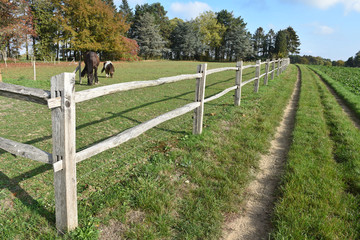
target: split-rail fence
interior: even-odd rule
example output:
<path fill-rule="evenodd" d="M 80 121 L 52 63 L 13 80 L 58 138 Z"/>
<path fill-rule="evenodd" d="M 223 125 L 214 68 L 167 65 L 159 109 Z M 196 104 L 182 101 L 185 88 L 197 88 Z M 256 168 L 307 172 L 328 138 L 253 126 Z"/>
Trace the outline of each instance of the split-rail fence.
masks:
<path fill-rule="evenodd" d="M 264 78 L 264 84 L 267 85 L 269 78 L 274 79 L 274 75 L 279 75 L 290 63 L 289 58 L 264 61 L 257 60 L 255 65 L 244 65 L 242 61 L 238 62 L 235 67 L 227 67 L 208 70 L 206 64 L 199 65 L 196 74 L 188 74 L 162 78 L 155 80 L 126 82 L 75 92 L 75 73 L 62 73 L 51 78 L 51 91 L 31 88 L 0 82 L 0 96 L 18 99 L 46 105 L 51 109 L 52 119 L 52 130 L 53 152 L 49 153 L 30 145 L 21 143 L 0 137 L 0 148 L 15 155 L 52 165 L 54 172 L 54 180 L 56 227 L 61 232 L 73 230 L 78 226 L 76 164 L 104 151 L 118 146 L 123 143 L 140 135 L 150 129 L 164 122 L 194 110 L 193 134 L 201 134 L 202 130 L 204 109 L 204 103 L 214 100 L 231 91 L 235 90 L 234 104 L 239 107 L 241 98 L 241 89 L 245 85 L 254 81 L 254 92 L 258 92 L 260 79 Z M 161 85 L 196 78 L 195 101 L 177 109 L 170 111 L 122 132 L 115 136 L 109 138 L 86 149 L 76 152 L 75 136 L 76 132 L 75 104 L 102 96 L 118 92 Z M 205 99 L 206 76 L 223 71 L 236 71 L 235 85 Z M 255 77 L 242 82 L 243 70 L 248 68 L 255 68 Z M 261 75 L 261 67 L 265 63 L 265 72 Z"/>

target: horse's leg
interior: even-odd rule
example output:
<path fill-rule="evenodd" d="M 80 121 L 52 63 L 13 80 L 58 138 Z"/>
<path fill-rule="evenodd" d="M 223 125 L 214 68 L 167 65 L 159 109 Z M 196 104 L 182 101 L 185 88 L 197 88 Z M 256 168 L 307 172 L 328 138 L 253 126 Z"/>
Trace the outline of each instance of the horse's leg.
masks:
<path fill-rule="evenodd" d="M 95 84 L 98 84 L 98 80 L 97 71 L 97 67 L 95 67 L 94 70 L 95 80 Z"/>

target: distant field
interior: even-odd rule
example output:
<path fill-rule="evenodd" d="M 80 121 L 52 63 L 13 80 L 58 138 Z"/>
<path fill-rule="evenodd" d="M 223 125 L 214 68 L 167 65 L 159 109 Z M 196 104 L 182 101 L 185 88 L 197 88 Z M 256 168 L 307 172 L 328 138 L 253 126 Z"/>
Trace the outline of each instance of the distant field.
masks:
<path fill-rule="evenodd" d="M 317 65 L 311 67 L 318 70 L 326 74 L 335 80 L 341 83 L 351 92 L 357 95 L 360 95 L 360 68 L 340 67 L 322 66 Z"/>
<path fill-rule="evenodd" d="M 360 118 L 360 69 L 358 68 L 334 67 L 330 67 L 309 65 L 308 67 L 316 72 L 319 76 L 333 88 L 337 95 L 341 97 L 357 116 Z"/>

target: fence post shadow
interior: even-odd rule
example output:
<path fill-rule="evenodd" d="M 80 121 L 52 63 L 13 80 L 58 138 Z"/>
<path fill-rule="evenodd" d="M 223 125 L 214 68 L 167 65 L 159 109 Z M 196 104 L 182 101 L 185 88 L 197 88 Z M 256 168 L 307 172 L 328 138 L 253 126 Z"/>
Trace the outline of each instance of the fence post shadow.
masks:
<path fill-rule="evenodd" d="M 45 164 L 26 172 L 19 175 L 13 178 L 10 178 L 0 170 L 0 182 L 5 182 L 5 185 L 0 185 L 0 189 L 7 189 L 11 192 L 13 196 L 21 201 L 23 205 L 32 211 L 45 218 L 52 227 L 55 227 L 55 217 L 54 212 L 48 210 L 21 187 L 19 183 L 24 180 L 29 179 L 37 175 L 45 172 L 53 168 L 50 165 Z"/>

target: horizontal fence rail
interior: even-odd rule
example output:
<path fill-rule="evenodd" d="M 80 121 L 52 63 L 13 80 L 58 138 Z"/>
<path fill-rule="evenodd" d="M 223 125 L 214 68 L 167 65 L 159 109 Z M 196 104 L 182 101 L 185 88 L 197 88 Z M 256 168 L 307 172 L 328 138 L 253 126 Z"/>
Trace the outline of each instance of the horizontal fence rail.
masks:
<path fill-rule="evenodd" d="M 26 158 L 44 163 L 51 164 L 53 163 L 52 155 L 49 153 L 35 147 L 31 145 L 21 143 L 7 139 L 0 137 L 0 149 L 2 149 L 14 155 Z"/>
<path fill-rule="evenodd" d="M 239 107 L 241 100 L 241 88 L 249 83 L 254 82 L 254 92 L 258 92 L 260 79 L 264 77 L 264 85 L 268 85 L 268 80 L 283 72 L 291 61 L 287 58 L 262 62 L 258 60 L 255 65 L 243 65 L 242 61 L 238 62 L 235 67 L 227 67 L 207 70 L 207 64 L 198 65 L 197 74 L 189 74 L 160 78 L 156 80 L 126 82 L 75 92 L 75 73 L 63 73 L 51 78 L 51 91 L 31 88 L 0 82 L 0 96 L 3 96 L 45 105 L 52 110 L 52 123 L 53 153 L 49 153 L 35 147 L 0 137 L 0 148 L 14 155 L 53 165 L 54 175 L 55 204 L 56 226 L 60 232 L 72 230 L 78 226 L 77 209 L 76 170 L 76 164 L 102 152 L 120 145 L 140 135 L 162 123 L 190 112 L 194 110 L 193 134 L 201 134 L 202 130 L 204 110 L 204 104 L 219 98 L 234 90 L 234 104 Z M 190 79 L 196 79 L 195 96 L 195 101 L 151 119 L 105 140 L 80 151 L 76 153 L 75 133 L 76 129 L 75 118 L 75 104 L 110 94 L 137 89 L 162 85 Z M 219 73 L 225 71 L 236 71 L 235 85 L 205 99 L 206 76 Z M 242 82 L 243 69 L 255 68 L 254 77 Z M 261 65 L 265 65 L 265 72 L 261 74 Z"/>
<path fill-rule="evenodd" d="M 47 101 L 50 97 L 50 91 L 43 90 L 39 89 L 26 87 L 17 85 L 0 82 L 0 96 L 4 96 L 7 97 L 21 100 L 26 101 L 28 101 L 40 104 L 47 105 Z"/>

